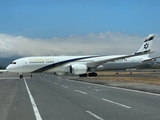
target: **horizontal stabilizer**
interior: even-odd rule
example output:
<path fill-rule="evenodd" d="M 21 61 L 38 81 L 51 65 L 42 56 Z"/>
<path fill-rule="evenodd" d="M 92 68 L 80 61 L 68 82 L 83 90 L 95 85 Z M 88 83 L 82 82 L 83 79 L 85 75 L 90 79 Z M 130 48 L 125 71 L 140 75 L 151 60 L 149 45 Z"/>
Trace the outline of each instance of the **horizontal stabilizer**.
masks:
<path fill-rule="evenodd" d="M 160 56 L 158 57 L 156 57 L 143 60 L 140 62 L 147 62 L 156 61 L 156 59 L 160 58 Z"/>

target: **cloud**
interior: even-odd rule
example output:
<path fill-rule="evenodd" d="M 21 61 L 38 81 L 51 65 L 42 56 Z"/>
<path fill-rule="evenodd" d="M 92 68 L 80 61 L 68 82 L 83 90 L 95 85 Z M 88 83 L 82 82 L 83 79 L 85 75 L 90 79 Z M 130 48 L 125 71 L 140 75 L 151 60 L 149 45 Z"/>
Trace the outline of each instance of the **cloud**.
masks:
<path fill-rule="evenodd" d="M 141 37 L 137 35 L 129 35 L 121 33 L 107 32 L 106 33 L 102 33 L 96 34 L 91 33 L 86 35 L 72 35 L 68 37 L 64 38 L 59 38 L 55 37 L 50 39 L 35 39 L 29 38 L 22 36 L 17 36 L 5 34 L 0 34 L 0 56 L 2 57 L 17 56 L 27 56 L 54 55 L 81 55 L 94 54 L 92 55 L 99 54 L 107 55 L 116 54 L 130 54 L 135 52 L 145 39 L 148 35 L 144 36 L 146 37 Z M 160 55 L 159 46 L 159 41 L 160 35 L 157 34 L 153 43 L 153 47 L 152 48 L 157 51 L 154 55 Z"/>

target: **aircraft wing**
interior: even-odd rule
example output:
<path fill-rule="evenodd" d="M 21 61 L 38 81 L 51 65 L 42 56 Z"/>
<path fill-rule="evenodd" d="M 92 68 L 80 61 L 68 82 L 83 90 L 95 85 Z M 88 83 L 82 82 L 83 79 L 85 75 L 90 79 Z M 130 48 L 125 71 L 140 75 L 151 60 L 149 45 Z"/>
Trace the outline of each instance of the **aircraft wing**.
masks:
<path fill-rule="evenodd" d="M 146 53 L 137 54 L 125 55 L 118 57 L 109 58 L 107 59 L 108 58 L 101 60 L 95 61 L 88 63 L 87 62 L 87 67 L 96 67 L 103 64 L 103 63 L 117 61 L 115 60 L 123 59 L 136 56 L 142 55 L 150 53 L 153 53 L 151 52 L 144 52 Z"/>

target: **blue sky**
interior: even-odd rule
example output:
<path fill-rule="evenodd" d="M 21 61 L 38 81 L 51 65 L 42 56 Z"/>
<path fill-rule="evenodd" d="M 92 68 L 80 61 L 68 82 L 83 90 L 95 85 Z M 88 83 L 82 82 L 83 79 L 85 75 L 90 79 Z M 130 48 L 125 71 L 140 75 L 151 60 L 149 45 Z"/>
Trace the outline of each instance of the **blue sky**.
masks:
<path fill-rule="evenodd" d="M 160 56 L 160 52 L 159 47 L 160 41 L 160 0 L 1 0 L 0 7 L 0 53 L 1 57 L 5 57 L 17 55 L 23 56 L 38 55 L 73 55 L 96 54 L 130 54 L 134 52 L 140 45 L 150 33 L 156 34 L 152 49 L 156 51 L 155 56 Z"/>
<path fill-rule="evenodd" d="M 62 37 L 66 37 L 72 35 L 85 35 L 91 33 L 98 34 L 98 33 L 111 31 L 112 32 L 118 32 L 128 34 L 134 34 L 142 36 L 146 36 L 150 33 L 159 33 L 160 25 L 159 23 L 160 19 L 160 1 L 158 0 L 46 0 L 26 0 L 2 0 L 0 6 L 0 17 L 1 15 L 0 24 L 0 33 L 29 37 L 30 38 L 45 38 Z"/>

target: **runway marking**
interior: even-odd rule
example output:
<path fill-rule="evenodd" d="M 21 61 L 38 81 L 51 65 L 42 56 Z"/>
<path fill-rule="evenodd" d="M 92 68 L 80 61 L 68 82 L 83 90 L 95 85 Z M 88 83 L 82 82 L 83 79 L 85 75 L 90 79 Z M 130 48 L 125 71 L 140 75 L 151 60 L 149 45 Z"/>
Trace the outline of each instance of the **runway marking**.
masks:
<path fill-rule="evenodd" d="M 148 92 L 141 91 L 135 90 L 124 88 L 117 87 L 109 86 L 101 85 L 87 82 L 77 81 L 72 80 L 68 80 L 66 81 L 75 82 L 87 84 L 90 84 L 91 85 L 103 87 L 115 89 L 127 91 L 140 93 L 143 94 L 153 95 L 156 96 L 160 97 L 160 94 L 159 94 Z"/>
<path fill-rule="evenodd" d="M 112 103 L 126 108 L 131 108 L 131 107 L 118 103 L 104 98 L 101 99 L 104 100 L 104 101 Z"/>
<path fill-rule="evenodd" d="M 61 77 L 57 77 L 57 79 L 61 80 Z"/>
<path fill-rule="evenodd" d="M 67 88 L 69 87 L 67 86 L 61 85 L 62 87 Z"/>
<path fill-rule="evenodd" d="M 160 97 L 160 94 L 159 94 L 148 92 L 141 91 L 135 90 L 124 88 L 115 87 L 109 86 L 105 86 L 107 87 L 115 89 L 124 90 L 124 91 L 137 92 L 138 93 L 151 95 L 158 96 Z"/>
<path fill-rule="evenodd" d="M 37 120 L 42 120 L 41 116 L 38 109 L 33 97 L 30 91 L 26 81 L 24 77 L 24 82 L 26 86 L 27 91 L 30 98 L 31 103 L 33 108 L 36 119 Z"/>
<path fill-rule="evenodd" d="M 52 81 L 47 81 L 50 82 Z"/>
<path fill-rule="evenodd" d="M 0 80 L 7 79 L 19 79 L 19 77 L 7 77 L 3 78 L 0 78 Z"/>
<path fill-rule="evenodd" d="M 102 89 L 93 89 L 94 91 L 98 91 L 96 92 L 102 91 Z"/>
<path fill-rule="evenodd" d="M 75 91 L 83 94 L 87 94 L 87 93 L 79 90 L 75 90 Z"/>
<path fill-rule="evenodd" d="M 53 83 L 57 85 L 59 84 L 57 83 Z"/>
<path fill-rule="evenodd" d="M 95 114 L 90 111 L 86 111 L 86 112 L 99 120 L 104 120 L 104 119 Z"/>

